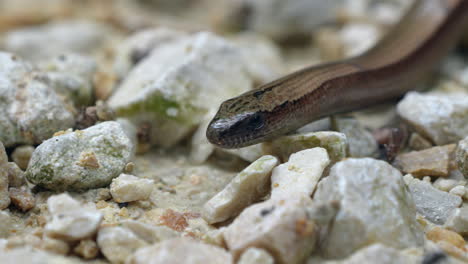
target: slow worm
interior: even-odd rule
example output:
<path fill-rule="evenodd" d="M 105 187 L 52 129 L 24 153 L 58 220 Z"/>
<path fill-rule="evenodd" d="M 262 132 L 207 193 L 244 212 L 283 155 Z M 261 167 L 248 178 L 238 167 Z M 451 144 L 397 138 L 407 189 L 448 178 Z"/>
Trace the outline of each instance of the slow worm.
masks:
<path fill-rule="evenodd" d="M 238 148 L 268 140 L 293 131 L 306 124 L 329 115 L 355 110 L 374 105 L 400 96 L 412 88 L 426 74 L 430 72 L 437 64 L 453 47 L 465 28 L 468 21 L 468 0 L 417 0 L 396 26 L 376 45 L 362 55 L 341 61 L 308 67 L 222 103 L 217 113 L 209 125 L 206 134 L 210 142 L 224 148 Z"/>

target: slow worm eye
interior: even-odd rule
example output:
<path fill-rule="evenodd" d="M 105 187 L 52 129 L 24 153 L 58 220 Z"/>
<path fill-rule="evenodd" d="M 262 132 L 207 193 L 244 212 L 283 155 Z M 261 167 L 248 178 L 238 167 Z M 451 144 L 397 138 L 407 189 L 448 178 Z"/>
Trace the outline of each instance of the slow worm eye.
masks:
<path fill-rule="evenodd" d="M 255 130 L 261 129 L 265 125 L 264 118 L 260 115 L 257 114 L 248 120 L 248 126 L 247 124 L 248 129 Z"/>

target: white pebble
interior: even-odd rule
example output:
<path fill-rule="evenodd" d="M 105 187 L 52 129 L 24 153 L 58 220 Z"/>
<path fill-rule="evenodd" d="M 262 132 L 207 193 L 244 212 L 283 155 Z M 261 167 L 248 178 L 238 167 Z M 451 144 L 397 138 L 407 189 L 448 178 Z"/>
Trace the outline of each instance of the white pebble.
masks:
<path fill-rule="evenodd" d="M 140 200 L 146 200 L 150 195 L 153 189 L 154 180 L 140 178 L 132 175 L 125 174 L 121 174 L 120 176 L 112 180 L 110 187 L 110 191 L 112 196 L 115 201 L 119 203 L 135 201 Z"/>

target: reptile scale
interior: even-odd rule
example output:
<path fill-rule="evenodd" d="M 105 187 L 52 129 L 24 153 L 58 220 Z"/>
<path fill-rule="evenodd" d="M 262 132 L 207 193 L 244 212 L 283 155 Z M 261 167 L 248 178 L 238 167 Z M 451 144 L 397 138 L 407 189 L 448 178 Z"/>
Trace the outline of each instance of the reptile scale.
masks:
<path fill-rule="evenodd" d="M 226 101 L 222 103 L 217 113 L 209 125 L 206 134 L 210 142 L 224 148 L 238 148 L 269 140 L 293 131 L 315 120 L 334 114 L 365 108 L 400 96 L 409 90 L 438 64 L 449 51 L 453 48 L 465 29 L 468 22 L 468 0 L 417 0 L 397 25 L 373 48 L 359 56 L 340 61 L 308 67 Z"/>

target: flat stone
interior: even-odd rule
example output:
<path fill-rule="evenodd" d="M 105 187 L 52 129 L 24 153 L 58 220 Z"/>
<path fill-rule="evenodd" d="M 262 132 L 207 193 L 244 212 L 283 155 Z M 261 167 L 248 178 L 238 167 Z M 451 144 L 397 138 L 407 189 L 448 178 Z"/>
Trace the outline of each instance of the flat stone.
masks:
<path fill-rule="evenodd" d="M 310 254 L 315 249 L 319 231 L 321 227 L 325 227 L 334 216 L 338 208 L 336 203 L 320 204 L 312 202 L 309 197 L 299 196 L 284 200 L 271 199 L 261 203 L 255 204 L 247 208 L 225 229 L 224 234 L 225 241 L 227 246 L 234 256 L 238 257 L 246 250 L 251 247 L 261 248 L 267 250 L 275 259 L 275 263 L 302 263 Z"/>
<path fill-rule="evenodd" d="M 294 196 L 311 196 L 320 180 L 325 169 L 330 163 L 327 152 L 324 148 L 313 148 L 300 151 L 295 153 L 290 156 L 288 162 L 280 165 L 274 169 L 271 179 L 272 192 L 271 193 L 271 199 L 288 199 Z"/>
<path fill-rule="evenodd" d="M 238 264 L 274 264 L 274 258 L 266 251 L 262 249 L 256 248 L 249 248 L 242 254 L 237 263 Z"/>
<path fill-rule="evenodd" d="M 96 125 L 81 131 L 69 132 L 65 132 L 46 141 L 37 147 L 31 158 L 30 164 L 26 172 L 27 179 L 33 183 L 45 188 L 53 190 L 82 190 L 107 186 L 113 178 L 118 176 L 132 157 L 134 148 L 130 140 L 126 135 L 119 123 L 112 121 L 108 121 Z"/>
<path fill-rule="evenodd" d="M 224 221 L 240 213 L 244 208 L 266 196 L 269 190 L 270 176 L 274 167 L 278 164 L 278 159 L 272 156 L 267 155 L 260 158 L 254 162 L 234 177 L 230 183 L 226 187 L 207 202 L 204 206 L 202 216 L 210 224 Z"/>
<path fill-rule="evenodd" d="M 211 264 L 216 264 L 223 263 L 230 264 L 234 262 L 231 255 L 222 248 L 207 244 L 188 238 L 176 238 L 168 240 L 137 250 L 127 261 L 128 263 L 139 264 L 175 263 L 186 264 L 198 263 Z"/>
<path fill-rule="evenodd" d="M 90 237 L 95 234 L 102 219 L 102 213 L 97 210 L 94 206 L 84 206 L 72 198 L 67 194 L 62 194 L 58 195 L 52 196 L 47 200 L 48 209 L 53 219 L 46 224 L 45 229 L 46 234 L 53 238 L 58 238 L 71 241 L 75 241 Z"/>
<path fill-rule="evenodd" d="M 344 134 L 336 132 L 313 132 L 304 134 L 284 136 L 276 139 L 269 143 L 263 143 L 265 152 L 278 157 L 286 162 L 291 154 L 302 150 L 317 147 L 321 147 L 327 150 L 329 156 L 332 162 L 336 162 L 346 157 L 348 148 L 346 136 Z"/>
<path fill-rule="evenodd" d="M 130 202 L 140 200 L 144 200 L 148 199 L 153 189 L 153 185 L 154 181 L 150 179 L 146 179 L 137 177 L 132 175 L 125 174 L 121 174 L 121 175 L 113 179 L 110 188 L 110 192 L 114 200 L 119 203 Z"/>
<path fill-rule="evenodd" d="M 432 147 L 432 143 L 417 133 L 412 133 L 409 139 L 408 145 L 412 150 L 416 150 L 417 151 L 427 149 Z"/>
<path fill-rule="evenodd" d="M 322 202 L 340 201 L 341 207 L 334 220 L 333 225 L 321 244 L 320 254 L 328 258 L 345 258 L 357 250 L 372 243 L 379 243 L 398 249 L 421 246 L 423 242 L 423 234 L 419 225 L 416 221 L 416 209 L 411 195 L 404 184 L 401 173 L 386 162 L 369 158 L 356 159 L 352 158 L 336 163 L 331 169 L 329 176 L 322 180 L 319 184 L 313 199 L 316 202 Z"/>
<path fill-rule="evenodd" d="M 397 108 L 398 114 L 421 135 L 429 139 L 437 145 L 443 145 L 457 142 L 468 135 L 468 97 L 466 93 L 450 94 L 435 93 L 425 94 L 414 92 L 408 92 L 403 100 L 398 103 Z"/>
<path fill-rule="evenodd" d="M 459 169 L 465 177 L 466 178 L 468 178 L 468 137 L 465 138 L 458 143 L 458 146 L 456 152 L 456 159 L 458 166 Z"/>
<path fill-rule="evenodd" d="M 19 188 L 17 188 L 13 187 L 9 188 L 9 194 L 11 201 L 11 203 L 24 212 L 29 210 L 35 207 L 36 202 L 34 196 L 26 186 L 23 187 Z"/>
<path fill-rule="evenodd" d="M 346 135 L 349 147 L 349 157 L 370 157 L 376 155 L 378 150 L 378 145 L 376 141 L 370 131 L 360 124 L 357 120 L 349 118 L 335 118 L 333 124 L 335 130 L 342 133 Z"/>
<path fill-rule="evenodd" d="M 429 183 L 414 178 L 409 175 L 405 175 L 405 181 L 413 197 L 417 211 L 428 220 L 436 224 L 444 224 L 451 213 L 462 204 L 462 199 L 458 196 L 436 189 Z"/>
<path fill-rule="evenodd" d="M 451 157 L 454 151 L 456 146 L 453 144 L 444 146 L 434 147 L 419 151 L 415 151 L 398 155 L 395 160 L 393 164 L 405 173 L 411 174 L 417 177 L 431 176 L 442 177 L 447 177 L 449 173 L 450 169 L 450 163 Z"/>
<path fill-rule="evenodd" d="M 466 243 L 463 237 L 457 233 L 437 226 L 427 232 L 426 235 L 427 239 L 431 240 L 437 243 L 442 241 L 457 247 L 462 250 L 465 250 L 465 245 Z"/>
<path fill-rule="evenodd" d="M 147 242 L 137 236 L 132 232 L 125 228 L 116 226 L 114 227 L 104 227 L 99 230 L 97 238 L 97 242 L 102 253 L 111 263 L 124 263 L 126 259 L 134 253 L 138 249 L 145 246 L 149 245 Z"/>

